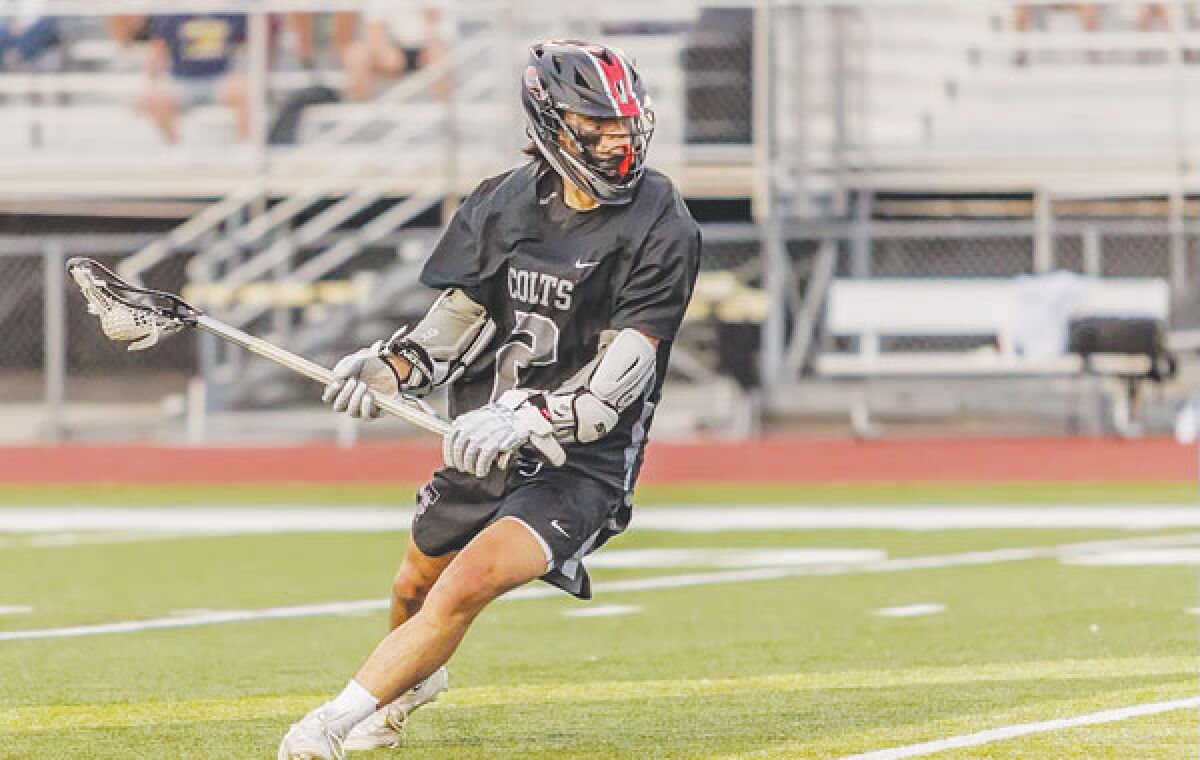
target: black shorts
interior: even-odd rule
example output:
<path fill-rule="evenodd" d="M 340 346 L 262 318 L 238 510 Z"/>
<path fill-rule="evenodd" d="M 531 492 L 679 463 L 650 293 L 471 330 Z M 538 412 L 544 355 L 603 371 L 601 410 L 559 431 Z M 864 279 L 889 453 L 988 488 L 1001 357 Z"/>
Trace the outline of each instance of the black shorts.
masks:
<path fill-rule="evenodd" d="M 487 526 L 506 517 L 517 518 L 539 539 L 547 557 L 547 571 L 541 579 L 582 599 L 591 598 L 590 580 L 581 560 L 617 531 L 611 530 L 610 520 L 619 510 L 623 497 L 621 492 L 598 480 L 567 469 L 556 469 L 546 466 L 511 474 L 499 499 L 482 492 L 479 480 L 450 470 L 439 471 L 417 494 L 417 507 L 412 527 L 412 537 L 419 550 L 430 556 L 439 556 L 461 549 Z"/>

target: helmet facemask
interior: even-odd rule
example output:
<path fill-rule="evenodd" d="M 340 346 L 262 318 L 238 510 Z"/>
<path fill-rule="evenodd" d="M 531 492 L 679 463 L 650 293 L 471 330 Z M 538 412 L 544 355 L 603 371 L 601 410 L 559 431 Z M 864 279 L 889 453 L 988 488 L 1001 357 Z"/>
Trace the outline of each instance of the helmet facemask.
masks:
<path fill-rule="evenodd" d="M 653 117 L 623 117 L 604 121 L 568 112 L 560 115 L 561 127 L 560 143 L 570 152 L 571 156 L 592 168 L 605 180 L 615 185 L 620 185 L 640 177 L 644 164 L 650 138 L 653 133 Z"/>
<path fill-rule="evenodd" d="M 616 51 L 574 42 L 554 42 L 532 48 L 531 62 L 525 73 L 522 99 L 527 120 L 527 132 L 542 157 L 563 177 L 601 205 L 620 205 L 630 202 L 644 173 L 648 146 L 654 131 L 654 115 L 635 72 Z M 596 55 L 622 76 L 607 80 L 598 77 L 600 67 L 592 62 Z"/>
<path fill-rule="evenodd" d="M 642 116 L 607 120 L 620 123 L 620 129 L 605 129 L 602 121 L 583 115 L 585 119 L 570 119 L 566 113 L 550 107 L 542 114 L 553 130 L 529 128 L 528 133 L 544 157 L 561 175 L 599 203 L 606 205 L 620 205 L 628 202 L 644 173 L 648 146 L 654 131 L 654 114 L 647 108 Z"/>

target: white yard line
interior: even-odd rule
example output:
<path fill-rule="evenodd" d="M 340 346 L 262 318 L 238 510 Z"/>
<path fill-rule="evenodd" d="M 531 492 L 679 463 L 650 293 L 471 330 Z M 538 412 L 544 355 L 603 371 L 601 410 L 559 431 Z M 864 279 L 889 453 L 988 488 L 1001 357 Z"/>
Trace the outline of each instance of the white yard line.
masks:
<path fill-rule="evenodd" d="M 13 615 L 30 614 L 33 610 L 32 606 L 28 605 L 0 605 L 0 615 Z"/>
<path fill-rule="evenodd" d="M 111 508 L 65 507 L 0 509 L 0 533 L 55 533 L 77 531 L 96 531 L 185 535 L 242 534 L 304 532 L 368 532 L 408 530 L 412 517 L 412 509 L 313 507 L 258 508 L 254 507 L 214 506 L 209 507 L 153 508 Z"/>
<path fill-rule="evenodd" d="M 874 614 L 881 617 L 902 618 L 922 616 L 940 613 L 945 610 L 945 606 L 938 603 L 923 603 L 919 604 L 914 604 L 882 608 L 875 611 Z"/>
<path fill-rule="evenodd" d="M 705 508 L 634 508 L 633 527 L 640 530 L 663 530 L 688 532 L 736 531 L 795 529 L 869 529 L 936 530 L 968 528 L 1100 528 L 1141 529 L 1183 527 L 1200 527 L 1200 510 L 1193 507 L 1116 506 L 1108 507 L 1072 507 L 1054 506 L 986 507 L 965 505 L 936 507 L 762 507 L 740 506 Z"/>
<path fill-rule="evenodd" d="M 860 573 L 880 573 L 992 564 L 1004 562 L 1071 556 L 1080 553 L 1136 546 L 1173 545 L 1200 540 L 1200 534 L 1187 534 L 1085 542 L 1043 547 L 1011 548 L 956 554 L 882 560 L 872 562 L 807 566 L 775 567 L 686 574 L 597 582 L 592 587 L 598 593 L 639 592 L 780 579 L 805 576 L 827 576 Z M 37 630 L 0 631 L 0 642 L 5 641 L 73 637 L 244 622 L 365 613 L 387 608 L 387 599 L 354 601 L 236 611 L 218 611 L 156 619 Z M 501 601 L 544 598 L 562 594 L 558 589 L 543 585 L 522 587 L 501 597 Z"/>
<path fill-rule="evenodd" d="M 948 750 L 972 747 L 1034 734 L 1061 730 L 1075 727 L 1107 723 L 1178 710 L 1200 708 L 1200 697 L 1192 697 L 1184 699 L 1139 705 L 1096 712 L 1068 718 L 1007 726 L 939 740 L 846 756 L 838 760 L 900 760 L 904 758 L 921 757 Z"/>
<path fill-rule="evenodd" d="M 233 611 L 217 611 L 155 619 L 117 622 L 103 624 L 35 630 L 0 632 L 0 641 L 60 638 L 138 632 L 152 630 L 195 627 L 217 624 L 324 616 L 361 614 L 387 608 L 387 600 L 383 599 Z"/>
<path fill-rule="evenodd" d="M 1143 566 L 1166 565 L 1200 565 L 1200 548 L 1170 548 L 1136 549 L 1102 552 L 1074 557 L 1064 560 L 1067 564 L 1097 566 Z"/>
<path fill-rule="evenodd" d="M 576 618 L 584 618 L 618 616 L 634 613 L 640 611 L 641 607 L 637 605 L 617 604 L 608 604 L 604 605 L 591 605 L 586 607 L 569 609 L 563 612 L 563 617 Z"/>
<path fill-rule="evenodd" d="M 1190 507 L 1117 506 L 1113 507 L 1072 507 L 1050 506 L 1002 507 L 955 506 L 939 507 L 778 507 L 731 506 L 635 508 L 632 528 L 649 531 L 695 532 L 821 529 L 874 529 L 929 530 L 981 528 L 1095 528 L 1146 529 L 1200 526 L 1200 510 Z M 284 507 L 278 508 L 213 506 L 169 508 L 92 508 L 88 507 L 0 508 L 0 533 L 55 533 L 93 531 L 208 535 L 310 532 L 367 532 L 408 530 L 413 515 L 409 508 L 317 507 Z"/>
<path fill-rule="evenodd" d="M 825 565 L 833 563 L 860 563 L 885 559 L 887 554 L 880 549 L 862 548 L 663 548 L 607 549 L 589 557 L 586 564 L 592 568 L 665 568 L 701 567 L 744 568 L 780 566 Z"/>
<path fill-rule="evenodd" d="M 19 548 L 26 549 L 71 547 L 89 545 L 124 544 L 155 541 L 185 537 L 185 534 L 171 533 L 163 533 L 127 532 L 113 533 L 101 531 L 86 531 L 82 532 L 48 532 L 0 536 L 0 549 L 11 548 Z"/>

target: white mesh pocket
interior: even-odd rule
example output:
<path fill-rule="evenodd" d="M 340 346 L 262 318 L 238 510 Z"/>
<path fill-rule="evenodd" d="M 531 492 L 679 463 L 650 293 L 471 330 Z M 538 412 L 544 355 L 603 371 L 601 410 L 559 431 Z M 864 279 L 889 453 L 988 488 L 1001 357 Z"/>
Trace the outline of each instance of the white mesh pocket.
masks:
<path fill-rule="evenodd" d="M 71 273 L 87 299 L 89 312 L 99 317 L 102 331 L 110 339 L 120 341 L 132 341 L 128 348 L 132 351 L 148 348 L 156 344 L 159 339 L 182 329 L 183 323 L 118 301 L 100 288 L 104 284 L 83 268 L 74 268 Z"/>

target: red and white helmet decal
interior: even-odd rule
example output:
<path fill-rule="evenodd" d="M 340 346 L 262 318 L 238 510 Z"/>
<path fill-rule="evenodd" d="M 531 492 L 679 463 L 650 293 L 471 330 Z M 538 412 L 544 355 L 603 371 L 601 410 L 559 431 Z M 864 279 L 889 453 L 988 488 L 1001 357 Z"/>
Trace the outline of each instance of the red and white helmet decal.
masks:
<path fill-rule="evenodd" d="M 623 117 L 642 116 L 642 105 L 637 99 L 629 73 L 629 69 L 622 54 L 614 49 L 597 46 L 586 48 L 589 55 L 607 86 L 608 94 L 616 111 Z"/>

